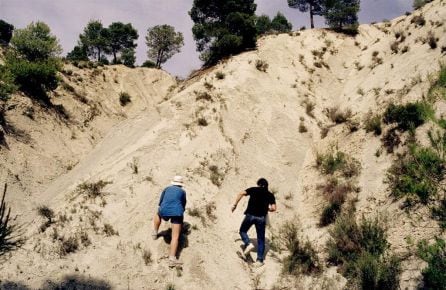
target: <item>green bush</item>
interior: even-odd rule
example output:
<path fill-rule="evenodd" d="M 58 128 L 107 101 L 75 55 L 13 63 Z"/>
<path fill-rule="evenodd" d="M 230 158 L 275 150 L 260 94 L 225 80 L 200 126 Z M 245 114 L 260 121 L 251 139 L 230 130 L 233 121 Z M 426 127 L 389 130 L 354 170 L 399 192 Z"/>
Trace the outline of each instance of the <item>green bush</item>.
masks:
<path fill-rule="evenodd" d="M 446 230 L 446 198 L 444 198 L 440 200 L 438 205 L 432 208 L 432 217 L 438 221 L 442 230 Z"/>
<path fill-rule="evenodd" d="M 416 145 L 412 145 L 407 153 L 396 160 L 392 165 L 388 171 L 386 181 L 390 188 L 391 195 L 397 198 L 406 197 L 406 206 L 410 206 L 417 202 L 427 204 L 432 198 L 436 196 L 440 182 L 443 178 L 445 171 L 444 162 L 432 148 L 423 148 Z"/>
<path fill-rule="evenodd" d="M 401 265 L 400 260 L 397 256 L 383 257 L 377 257 L 367 252 L 362 254 L 356 263 L 357 279 L 357 283 L 360 289 L 375 290 L 387 289 L 390 290 L 395 290 L 399 289 L 399 277 L 401 273 Z"/>
<path fill-rule="evenodd" d="M 382 131 L 381 122 L 381 116 L 379 115 L 373 115 L 372 111 L 371 113 L 370 111 L 366 116 L 365 120 L 364 121 L 364 127 L 367 133 L 368 132 L 375 132 L 373 133 L 377 136 L 381 135 Z"/>
<path fill-rule="evenodd" d="M 0 65 L 0 100 L 5 101 L 9 99 L 10 95 L 10 94 L 14 93 L 17 89 L 17 87 L 14 82 L 14 77 L 8 68 L 5 66 Z"/>
<path fill-rule="evenodd" d="M 141 66 L 141 67 L 152 68 L 156 68 L 156 64 L 153 61 L 147 60 L 143 62 Z"/>
<path fill-rule="evenodd" d="M 316 159 L 316 166 L 320 171 L 321 173 L 333 175 L 337 171 L 341 172 L 342 175 L 347 178 L 357 176 L 360 174 L 361 166 L 359 162 L 355 159 L 346 155 L 346 154 L 340 151 L 334 152 L 332 151 L 325 154 L 317 154 Z"/>
<path fill-rule="evenodd" d="M 329 261 L 337 265 L 342 265 L 344 270 L 349 271 L 354 268 L 354 264 L 364 252 L 368 253 L 375 256 L 380 256 L 386 251 L 389 245 L 387 241 L 386 229 L 383 221 L 377 218 L 371 220 L 362 218 L 359 224 L 356 221 L 353 211 L 351 209 L 340 216 L 336 221 L 333 229 L 330 230 L 330 235 L 331 237 L 327 243 L 329 257 Z"/>
<path fill-rule="evenodd" d="M 58 79 L 57 74 L 61 67 L 61 62 L 57 59 L 52 58 L 50 59 L 31 62 L 13 53 L 8 53 L 6 57 L 6 67 L 14 77 L 14 81 L 22 91 L 31 97 L 40 100 L 47 104 L 50 104 L 49 98 L 46 92 L 56 89 L 58 85 Z"/>
<path fill-rule="evenodd" d="M 307 274 L 320 272 L 321 268 L 317 254 L 309 241 L 302 243 L 299 233 L 299 227 L 295 223 L 288 221 L 283 224 L 280 229 L 279 232 L 281 244 L 280 246 L 285 248 L 290 254 L 283 259 L 283 272 L 289 274 L 297 274 L 302 273 Z"/>
<path fill-rule="evenodd" d="M 432 0 L 414 0 L 413 3 L 413 7 L 415 10 L 420 8 L 427 4 L 428 3 L 432 2 Z"/>
<path fill-rule="evenodd" d="M 423 289 L 446 289 L 446 244 L 444 240 L 437 238 L 434 244 L 430 245 L 424 240 L 419 243 L 418 248 L 418 254 L 422 259 L 428 263 L 427 267 L 422 270 L 423 280 Z"/>
<path fill-rule="evenodd" d="M 425 102 L 417 102 L 415 103 L 409 103 L 405 105 L 398 105 L 390 104 L 387 108 L 384 114 L 384 123 L 388 124 L 397 123 L 397 128 L 401 131 L 405 131 L 412 130 L 425 123 L 429 119 L 433 117 L 434 111 L 432 107 L 429 103 Z"/>
<path fill-rule="evenodd" d="M 355 219 L 353 209 L 350 208 L 348 212 L 343 214 L 337 219 L 333 229 L 330 230 L 330 238 L 327 243 L 328 253 L 329 254 L 328 261 L 336 265 L 340 266 L 341 273 L 349 279 L 349 286 L 346 288 L 373 289 L 399 289 L 399 277 L 401 272 L 400 261 L 399 257 L 388 254 L 389 244 L 387 241 L 387 236 L 385 223 L 380 218 L 370 219 L 362 218 L 358 224 Z"/>

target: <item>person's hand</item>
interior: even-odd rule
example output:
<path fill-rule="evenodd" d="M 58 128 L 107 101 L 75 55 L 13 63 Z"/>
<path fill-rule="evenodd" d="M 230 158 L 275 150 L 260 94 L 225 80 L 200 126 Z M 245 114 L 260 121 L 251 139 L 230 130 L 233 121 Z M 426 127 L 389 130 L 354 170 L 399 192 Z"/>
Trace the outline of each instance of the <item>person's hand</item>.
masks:
<path fill-rule="evenodd" d="M 235 208 L 236 210 L 237 204 L 236 206 L 235 204 L 231 206 L 231 212 L 234 212 Z"/>

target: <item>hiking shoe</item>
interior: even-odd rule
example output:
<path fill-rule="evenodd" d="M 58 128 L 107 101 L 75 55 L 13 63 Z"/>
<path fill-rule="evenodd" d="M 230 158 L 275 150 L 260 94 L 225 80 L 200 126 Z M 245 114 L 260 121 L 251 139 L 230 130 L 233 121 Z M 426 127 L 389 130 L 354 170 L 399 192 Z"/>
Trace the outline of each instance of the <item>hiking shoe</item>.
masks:
<path fill-rule="evenodd" d="M 171 268 L 176 267 L 180 267 L 184 264 L 182 262 L 177 259 L 169 259 L 169 267 Z"/>
<path fill-rule="evenodd" d="M 243 251 L 243 253 L 245 256 L 249 254 L 249 252 L 250 252 L 254 249 L 254 245 L 251 243 L 249 243 L 245 248 Z"/>
<path fill-rule="evenodd" d="M 242 258 L 245 260 L 247 259 L 247 255 L 249 255 L 249 251 L 250 252 L 254 249 L 254 245 L 251 243 L 249 243 L 245 248 L 244 250 L 240 252 Z"/>
<path fill-rule="evenodd" d="M 157 240 L 158 236 L 158 233 L 155 231 L 153 231 L 151 235 L 153 240 Z"/>
<path fill-rule="evenodd" d="M 253 266 L 251 267 L 255 268 L 259 268 L 263 266 L 264 264 L 264 263 L 260 261 L 257 261 L 251 265 Z"/>

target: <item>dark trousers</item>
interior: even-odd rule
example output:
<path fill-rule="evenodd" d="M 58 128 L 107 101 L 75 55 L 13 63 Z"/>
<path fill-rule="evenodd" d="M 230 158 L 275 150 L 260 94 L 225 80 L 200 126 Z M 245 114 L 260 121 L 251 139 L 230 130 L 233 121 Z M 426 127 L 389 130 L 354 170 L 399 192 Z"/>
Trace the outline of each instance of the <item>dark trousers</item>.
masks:
<path fill-rule="evenodd" d="M 255 225 L 257 236 L 257 261 L 263 262 L 264 258 L 265 246 L 265 231 L 266 223 L 265 216 L 260 217 L 251 215 L 250 214 L 246 214 L 239 231 L 241 238 L 245 245 L 246 246 L 251 242 L 247 233 L 252 225 Z"/>

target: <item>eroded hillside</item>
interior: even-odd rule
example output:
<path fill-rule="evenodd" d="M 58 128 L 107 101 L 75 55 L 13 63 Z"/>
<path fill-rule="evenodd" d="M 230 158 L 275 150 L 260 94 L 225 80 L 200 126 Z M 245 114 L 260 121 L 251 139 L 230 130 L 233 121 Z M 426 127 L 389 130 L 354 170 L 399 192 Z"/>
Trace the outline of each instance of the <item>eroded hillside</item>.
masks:
<path fill-rule="evenodd" d="M 30 106 L 20 99 L 10 116 L 12 123 L 31 136 L 33 147 L 19 139 L 8 139 L 9 150 L 2 149 L 1 156 L 7 166 L 2 176 L 12 187 L 9 198 L 15 212 L 22 213 L 28 221 L 25 246 L 12 254 L 1 266 L 2 280 L 34 288 L 49 287 L 71 275 L 100 286 L 118 289 L 163 289 L 171 282 L 179 289 L 274 289 L 321 288 L 340 289 L 347 283 L 335 266 L 322 262 L 322 273 L 289 278 L 281 276 L 283 254 L 271 246 L 268 250 L 266 265 L 254 272 L 235 255 L 240 245 L 238 230 L 242 217 L 242 205 L 233 215 L 229 210 L 236 193 L 254 184 L 259 176 L 267 177 L 276 195 L 279 211 L 272 215 L 268 237 L 271 245 L 279 226 L 289 220 L 295 221 L 315 249 L 321 261 L 327 260 L 326 244 L 331 226 L 320 226 L 320 216 L 326 202 L 321 190 L 330 179 L 317 168 L 317 156 L 337 149 L 358 161 L 360 168 L 342 176 L 353 185 L 346 199 L 355 203 L 357 217 L 387 216 L 390 250 L 407 256 L 408 249 L 420 240 L 443 234 L 425 207 L 418 207 L 408 214 L 401 207 L 403 201 L 390 198 L 388 185 L 385 181 L 387 170 L 403 151 L 408 134 L 401 134 L 402 142 L 392 153 L 383 146 L 383 138 L 363 129 L 369 112 L 381 115 L 390 103 L 401 104 L 425 98 L 444 60 L 446 7 L 444 1 L 437 0 L 412 14 L 384 23 L 360 26 L 358 35 L 354 37 L 319 29 L 269 36 L 259 39 L 258 50 L 238 55 L 174 87 L 174 80 L 161 71 L 110 67 L 98 72 L 73 69 L 63 77 L 75 91 L 93 103 L 87 106 L 80 100 L 63 97 L 71 87 L 59 88 L 60 101 L 69 112 L 69 122 L 39 111 L 34 121 L 18 113 Z M 185 217 L 190 226 L 183 238 L 183 248 L 179 256 L 185 263 L 182 273 L 168 269 L 165 257 L 168 239 L 150 240 L 151 219 L 156 210 L 159 193 L 175 174 L 185 175 L 189 210 Z M 413 254 L 402 262 L 401 288 L 415 289 L 419 283 L 423 262 Z M 49 205 L 56 213 L 53 223 L 48 224 L 36 211 L 37 205 Z M 438 126 L 431 120 L 416 129 L 416 138 L 425 143 L 427 129 Z M 436 116 L 441 117 L 446 108 L 444 97 L 431 100 Z M 129 107 L 120 107 L 117 97 L 122 90 L 135 97 Z M 96 195 L 85 196 L 92 184 L 100 185 Z M 101 113 L 85 123 L 95 106 Z M 20 186 L 21 180 L 29 180 L 28 187 Z M 390 125 L 383 125 L 383 131 L 390 131 Z M 42 170 L 42 165 L 49 166 L 48 172 Z M 73 169 L 63 170 L 70 163 Z M 432 45 L 432 34 L 437 46 Z"/>

